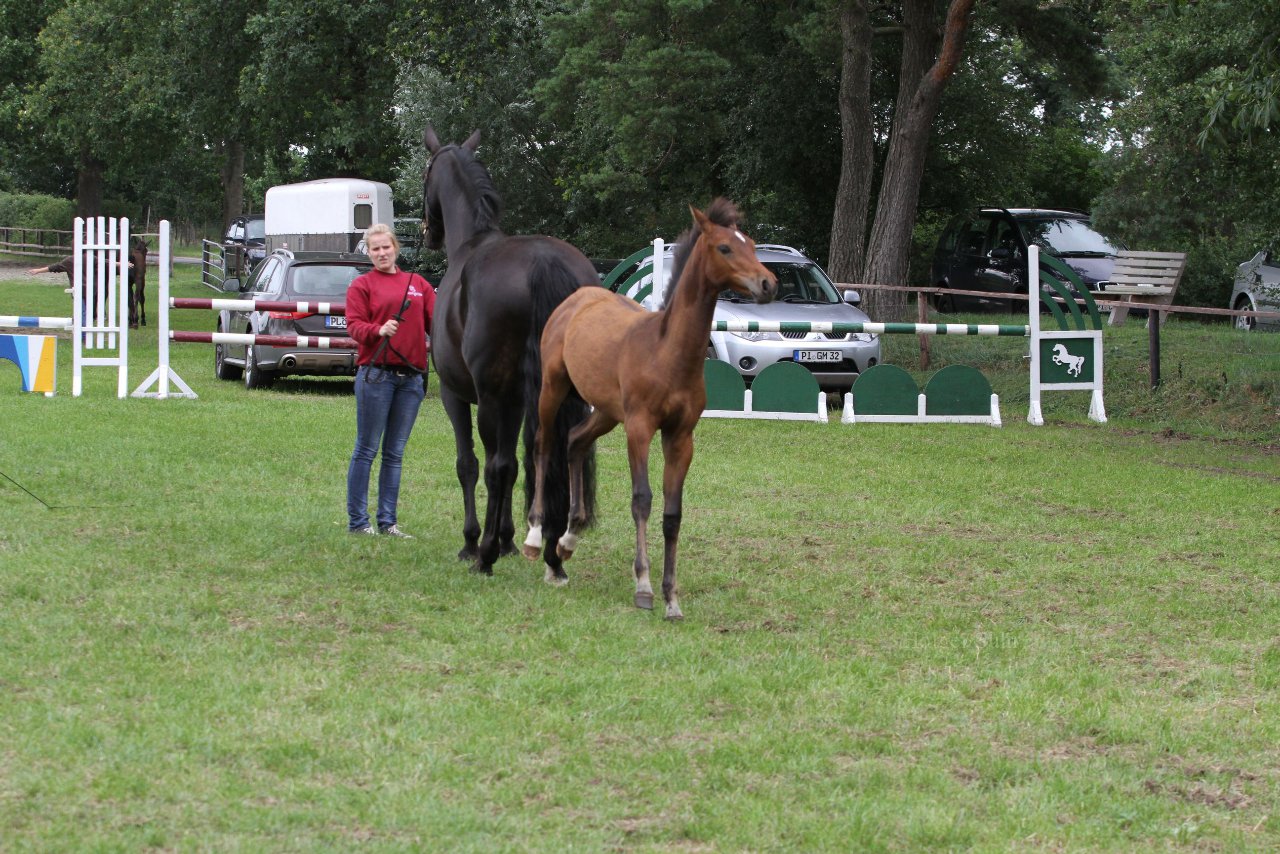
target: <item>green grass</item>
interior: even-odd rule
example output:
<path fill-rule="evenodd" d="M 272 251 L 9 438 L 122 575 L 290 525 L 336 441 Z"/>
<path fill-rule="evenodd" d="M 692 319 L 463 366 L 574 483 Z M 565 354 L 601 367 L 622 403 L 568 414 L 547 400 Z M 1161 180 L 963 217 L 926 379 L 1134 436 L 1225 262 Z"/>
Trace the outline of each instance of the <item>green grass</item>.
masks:
<path fill-rule="evenodd" d="M 1004 428 L 704 421 L 686 493 L 680 574 L 684 623 L 631 608 L 629 486 L 620 435 L 601 441 L 601 522 L 584 537 L 563 590 L 543 585 L 540 567 L 509 557 L 485 580 L 456 562 L 461 515 L 450 434 L 433 386 L 410 444 L 399 521 L 417 540 L 357 539 L 345 535 L 344 476 L 355 427 L 348 380 L 286 381 L 254 393 L 213 379 L 211 347 L 174 345 L 174 368 L 201 396 L 196 400 L 115 400 L 113 371 L 90 368 L 83 398 L 70 397 L 69 342 L 63 342 L 57 398 L 20 394 L 16 368 L 0 362 L 0 484 L 0 850 L 666 850 L 1274 850 L 1280 842 L 1280 648 L 1275 629 L 1280 611 L 1280 460 L 1276 440 L 1276 361 L 1280 338 L 1170 322 L 1164 332 L 1166 386 L 1145 390 L 1146 329 L 1135 322 L 1106 334 L 1108 425 L 1087 421 L 1087 393 L 1046 394 L 1046 427 L 1027 426 L 1024 341 L 935 339 L 934 367 L 961 355 L 989 372 L 1003 400 Z M 67 314 L 61 287 L 0 280 L 6 313 Z M 135 334 L 131 388 L 156 366 L 154 336 Z M 915 360 L 915 338 L 896 338 L 887 348 L 902 363 Z M 212 329 L 212 313 L 174 312 L 185 328 Z M 207 295 L 181 267 L 179 295 Z"/>

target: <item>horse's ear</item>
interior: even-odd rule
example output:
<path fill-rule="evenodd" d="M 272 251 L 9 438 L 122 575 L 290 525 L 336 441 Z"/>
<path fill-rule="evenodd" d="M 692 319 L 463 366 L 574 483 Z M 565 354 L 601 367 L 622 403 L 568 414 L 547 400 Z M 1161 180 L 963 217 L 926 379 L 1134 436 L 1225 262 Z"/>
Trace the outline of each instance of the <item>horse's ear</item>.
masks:
<path fill-rule="evenodd" d="M 480 131 L 477 129 L 472 133 L 462 145 L 462 148 L 473 154 L 476 152 L 480 141 Z"/>
<path fill-rule="evenodd" d="M 704 213 L 690 204 L 689 208 L 694 220 L 695 226 L 703 231 L 710 221 Z"/>
<path fill-rule="evenodd" d="M 430 153 L 434 154 L 439 150 L 441 146 L 432 126 L 429 123 L 424 130 L 423 141 L 424 145 Z"/>

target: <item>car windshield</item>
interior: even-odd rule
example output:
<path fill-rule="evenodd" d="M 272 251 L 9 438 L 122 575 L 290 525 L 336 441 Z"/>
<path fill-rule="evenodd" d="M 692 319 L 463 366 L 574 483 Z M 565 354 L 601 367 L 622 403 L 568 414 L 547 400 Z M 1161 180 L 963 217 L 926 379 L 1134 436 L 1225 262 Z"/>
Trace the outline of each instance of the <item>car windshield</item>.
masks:
<path fill-rule="evenodd" d="M 1060 255 L 1114 255 L 1122 249 L 1090 227 L 1087 222 L 1076 218 L 1056 217 L 1019 219 L 1027 244 L 1033 242 Z"/>
<path fill-rule="evenodd" d="M 298 265 L 293 268 L 290 283 L 290 291 L 294 296 L 343 296 L 352 281 L 370 268 L 353 265 Z"/>
<path fill-rule="evenodd" d="M 774 273 L 778 281 L 778 288 L 775 300 L 786 302 L 816 304 L 831 304 L 840 303 L 841 299 L 834 286 L 822 270 L 813 263 L 769 262 L 765 261 L 764 266 Z M 724 290 L 719 295 L 720 299 L 729 301 L 754 302 L 752 298 L 737 293 L 731 290 Z"/>
<path fill-rule="evenodd" d="M 246 222 L 246 239 L 252 239 L 265 240 L 265 219 L 251 219 Z"/>

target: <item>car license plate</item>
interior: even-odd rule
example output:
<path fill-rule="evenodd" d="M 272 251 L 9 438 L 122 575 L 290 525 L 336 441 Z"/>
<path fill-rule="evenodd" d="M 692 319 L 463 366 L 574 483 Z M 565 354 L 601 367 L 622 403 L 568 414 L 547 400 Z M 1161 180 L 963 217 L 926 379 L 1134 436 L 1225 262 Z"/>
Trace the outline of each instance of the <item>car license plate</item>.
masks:
<path fill-rule="evenodd" d="M 332 328 L 347 329 L 347 320 L 345 316 L 336 316 L 330 315 L 326 317 L 325 324 L 326 328 Z"/>
<path fill-rule="evenodd" d="M 795 350 L 793 359 L 797 362 L 818 363 L 837 363 L 842 361 L 842 355 L 840 351 L 836 350 Z"/>

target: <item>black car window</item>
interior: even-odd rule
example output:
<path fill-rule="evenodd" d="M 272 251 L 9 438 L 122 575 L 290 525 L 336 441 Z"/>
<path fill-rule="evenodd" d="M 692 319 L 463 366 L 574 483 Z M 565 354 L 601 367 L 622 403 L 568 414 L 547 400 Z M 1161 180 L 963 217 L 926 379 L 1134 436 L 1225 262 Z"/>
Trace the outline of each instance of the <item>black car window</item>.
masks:
<path fill-rule="evenodd" d="M 964 254 L 980 255 L 985 254 L 985 247 L 990 224 L 987 220 L 979 218 L 970 221 L 960 232 L 958 250 Z"/>
<path fill-rule="evenodd" d="M 1102 254 L 1114 255 L 1123 248 L 1091 228 L 1088 222 L 1078 218 L 1058 217 L 1023 218 L 1020 223 L 1028 243 L 1033 242 L 1060 255 Z"/>
<path fill-rule="evenodd" d="M 348 264 L 341 265 L 300 265 L 293 268 L 289 286 L 291 294 L 301 297 L 316 297 L 320 296 L 343 297 L 352 281 L 371 267 Z"/>
<path fill-rule="evenodd" d="M 1017 226 L 1011 220 L 1000 218 L 994 222 L 991 232 L 991 239 L 988 252 L 998 249 L 1006 249 L 1012 254 L 1018 253 L 1020 242 Z"/>
<path fill-rule="evenodd" d="M 245 226 L 245 239 L 250 240 L 265 240 L 265 219 L 252 219 L 247 222 Z"/>

